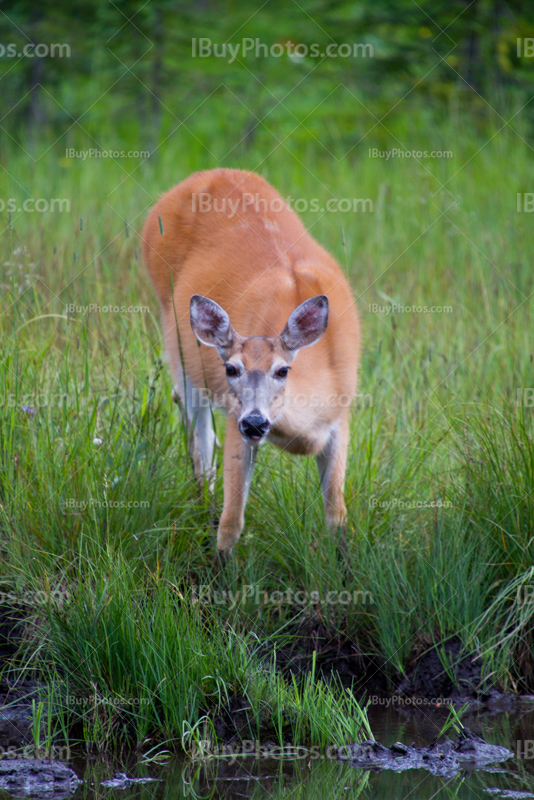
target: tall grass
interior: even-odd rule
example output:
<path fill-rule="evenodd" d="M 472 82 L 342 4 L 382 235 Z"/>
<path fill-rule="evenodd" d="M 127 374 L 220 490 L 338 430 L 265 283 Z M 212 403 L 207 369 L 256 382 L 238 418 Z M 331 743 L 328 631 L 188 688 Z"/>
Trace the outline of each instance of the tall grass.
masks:
<path fill-rule="evenodd" d="M 308 746 L 339 746 L 371 735 L 366 715 L 351 693 L 344 693 L 341 686 L 328 688 L 311 673 L 301 686 L 295 680 L 290 688 L 276 671 L 274 662 L 261 653 L 262 644 L 254 633 L 238 632 L 219 616 L 206 614 L 206 609 L 190 591 L 181 591 L 167 575 L 167 569 L 147 574 L 143 581 L 122 557 L 108 551 L 107 564 L 102 559 L 97 567 L 88 562 L 71 581 L 68 604 L 49 603 L 40 616 L 45 625 L 39 661 L 50 666 L 47 678 L 53 695 L 47 699 L 84 741 L 101 749 L 122 743 L 146 744 L 153 738 L 187 748 L 200 740 L 216 743 L 219 735 L 215 722 L 219 716 L 232 714 L 236 700 L 245 716 L 238 725 L 230 717 L 229 737 L 256 741 L 267 735 L 274 736 L 281 747 L 287 742 Z"/>

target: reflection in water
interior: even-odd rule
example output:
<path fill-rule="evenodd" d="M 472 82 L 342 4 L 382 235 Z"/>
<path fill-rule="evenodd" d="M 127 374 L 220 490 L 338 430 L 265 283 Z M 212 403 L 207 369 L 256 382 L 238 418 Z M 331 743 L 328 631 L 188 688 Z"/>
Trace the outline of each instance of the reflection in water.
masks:
<path fill-rule="evenodd" d="M 176 800 L 183 798 L 226 798 L 230 800 L 286 800 L 330 800 L 362 798 L 385 798 L 389 800 L 423 800 L 454 798 L 461 800 L 480 800 L 501 797 L 510 792 L 529 793 L 534 800 L 534 712 L 531 708 L 510 713 L 480 713 L 464 716 L 464 724 L 491 743 L 506 746 L 519 756 L 491 769 L 472 773 L 465 772 L 452 779 L 438 778 L 424 771 L 414 770 L 400 773 L 366 771 L 333 761 L 318 753 L 310 755 L 302 753 L 298 759 L 289 760 L 242 758 L 217 759 L 196 763 L 177 761 L 164 767 L 134 765 L 128 770 L 124 763 L 111 765 L 96 761 L 87 763 L 84 775 L 86 782 L 74 796 L 75 800 L 101 798 L 108 800 Z M 447 715 L 447 709 L 440 709 L 403 706 L 399 708 L 371 708 L 369 717 L 375 737 L 387 745 L 397 741 L 420 746 L 430 743 L 437 734 Z M 124 770 L 133 775 L 158 777 L 162 781 L 119 791 L 100 788 L 100 781 L 111 776 L 114 770 Z M 83 765 L 74 763 L 79 774 Z"/>

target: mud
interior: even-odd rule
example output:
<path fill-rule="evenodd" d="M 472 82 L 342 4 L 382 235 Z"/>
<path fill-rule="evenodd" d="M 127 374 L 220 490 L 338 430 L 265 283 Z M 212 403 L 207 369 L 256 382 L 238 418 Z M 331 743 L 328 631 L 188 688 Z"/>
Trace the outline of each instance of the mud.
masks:
<path fill-rule="evenodd" d="M 81 782 L 74 771 L 59 761 L 55 761 L 32 759 L 1 759 L 0 764 L 0 789 L 8 792 L 14 797 L 20 798 L 33 797 L 37 798 L 44 797 L 48 800 L 63 800 L 71 797 Z"/>
<path fill-rule="evenodd" d="M 0 747 L 3 752 L 9 748 L 17 747 L 30 744 L 33 740 L 32 731 L 32 699 L 38 700 L 39 685 L 36 681 L 28 680 L 17 682 L 4 678 L 0 678 Z"/>
<path fill-rule="evenodd" d="M 18 625 L 23 618 L 21 611 L 5 604 L 0 604 L 0 664 L 4 663 L 15 656 L 20 643 L 20 633 Z"/>
<path fill-rule="evenodd" d="M 468 729 L 464 728 L 455 742 L 448 740 L 440 744 L 435 742 L 428 747 L 419 748 L 397 743 L 388 748 L 376 741 L 367 741 L 360 744 L 349 745 L 338 749 L 338 757 L 340 761 L 349 761 L 353 766 L 373 770 L 391 770 L 397 772 L 413 769 L 423 769 L 436 776 L 448 778 L 457 775 L 461 770 L 470 771 L 485 768 L 493 764 L 502 762 L 513 757 L 513 753 L 506 748 L 486 743 L 483 739 L 471 733 Z"/>
<path fill-rule="evenodd" d="M 116 773 L 112 779 L 102 781 L 100 785 L 107 788 L 120 789 L 125 789 L 137 784 L 144 784 L 150 782 L 158 781 L 159 779 L 149 777 L 135 778 L 130 777 L 123 773 Z"/>
<path fill-rule="evenodd" d="M 445 669 L 437 650 L 433 649 L 419 657 L 409 668 L 405 677 L 397 687 L 396 691 L 424 697 L 439 697 L 463 700 L 470 697 L 482 697 L 496 691 L 483 680 L 481 671 L 482 667 L 481 659 L 476 656 L 462 656 L 462 644 L 459 638 L 455 637 L 439 646 L 442 656 L 451 667 L 449 671 Z"/>
<path fill-rule="evenodd" d="M 482 662 L 477 654 L 466 655 L 462 653 L 462 643 L 459 637 L 453 637 L 422 653 L 416 652 L 409 661 L 404 675 L 394 675 L 380 661 L 365 654 L 358 645 L 350 641 L 333 641 L 320 623 L 311 626 L 309 621 L 293 632 L 291 644 L 276 651 L 276 662 L 282 672 L 297 676 L 308 673 L 312 667 L 314 649 L 316 653 L 316 668 L 321 677 L 327 681 L 337 675 L 344 686 L 352 688 L 358 698 L 365 696 L 392 697 L 449 699 L 459 706 L 467 702 L 473 707 L 500 710 L 512 710 L 521 696 L 503 693 L 499 687 L 482 678 Z M 443 666 L 442 657 L 448 665 L 447 669 Z"/>
<path fill-rule="evenodd" d="M 242 696 L 239 695 L 232 699 L 229 705 L 221 709 L 221 713 L 215 718 L 214 723 L 215 732 L 218 739 L 222 741 L 229 742 L 236 739 L 241 735 L 245 735 L 249 728 L 248 701 Z"/>

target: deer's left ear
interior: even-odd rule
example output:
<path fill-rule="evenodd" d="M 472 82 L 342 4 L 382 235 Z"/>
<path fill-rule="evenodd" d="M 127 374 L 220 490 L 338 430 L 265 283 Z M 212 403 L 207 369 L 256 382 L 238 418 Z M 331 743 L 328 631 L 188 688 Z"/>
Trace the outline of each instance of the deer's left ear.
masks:
<path fill-rule="evenodd" d="M 326 295 L 319 295 L 303 302 L 292 312 L 280 337 L 289 350 L 294 351 L 311 346 L 320 340 L 326 330 L 328 323 L 328 299 Z"/>
<path fill-rule="evenodd" d="M 198 295 L 192 295 L 190 302 L 190 316 L 191 326 L 195 335 L 200 342 L 208 346 L 216 347 L 221 357 L 232 346 L 235 336 L 228 314 L 221 306 L 214 301 L 206 297 Z"/>

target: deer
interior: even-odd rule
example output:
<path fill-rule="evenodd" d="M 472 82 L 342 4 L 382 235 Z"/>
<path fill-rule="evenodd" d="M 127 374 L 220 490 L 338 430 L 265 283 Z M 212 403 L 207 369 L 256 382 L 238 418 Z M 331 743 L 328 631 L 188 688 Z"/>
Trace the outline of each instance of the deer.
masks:
<path fill-rule="evenodd" d="M 142 235 L 144 261 L 161 308 L 162 338 L 174 385 L 173 395 L 185 418 L 196 480 L 212 493 L 216 475 L 215 455 L 218 444 L 213 422 L 213 407 L 223 408 L 227 415 L 223 457 L 223 506 L 217 529 L 216 551 L 223 558 L 231 553 L 244 527 L 246 507 L 257 451 L 266 441 L 293 455 L 315 455 L 328 529 L 345 528 L 347 513 L 344 495 L 351 409 L 356 392 L 360 346 L 359 320 L 349 283 L 335 259 L 309 234 L 299 216 L 266 180 L 254 172 L 220 168 L 192 174 L 161 197 L 147 215 Z"/>

